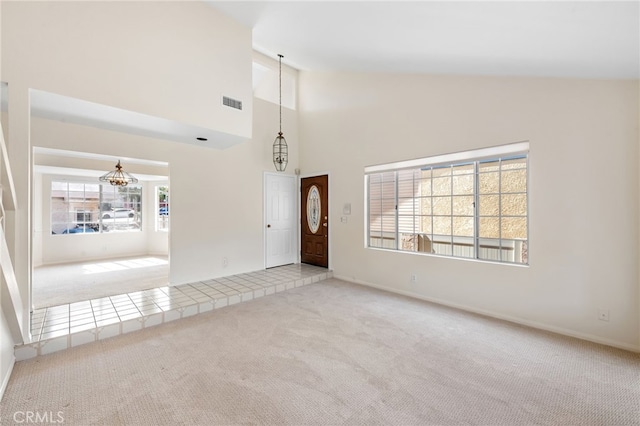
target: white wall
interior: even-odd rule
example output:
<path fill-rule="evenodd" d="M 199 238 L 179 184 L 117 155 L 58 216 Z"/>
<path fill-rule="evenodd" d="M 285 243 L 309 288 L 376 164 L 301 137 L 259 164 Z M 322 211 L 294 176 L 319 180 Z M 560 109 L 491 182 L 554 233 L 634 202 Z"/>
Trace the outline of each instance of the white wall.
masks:
<path fill-rule="evenodd" d="M 299 77 L 300 108 L 301 169 L 304 174 L 330 170 L 332 182 L 330 191 L 332 266 L 337 276 L 569 334 L 636 350 L 640 349 L 638 253 L 639 210 L 638 159 L 638 82 L 549 79 L 322 73 L 302 72 Z M 364 197 L 363 170 L 364 166 L 522 141 L 530 140 L 530 267 L 522 267 L 367 249 L 364 245 Z M 353 206 L 348 224 L 339 222 L 343 205 L 348 202 Z M 598 308 L 610 309 L 610 322 L 597 320 Z M 418 283 L 409 283 L 412 273 L 417 274 Z"/>
<path fill-rule="evenodd" d="M 18 85 L 41 90 L 247 137 L 251 135 L 252 107 L 251 66 L 252 62 L 251 31 L 204 2 L 175 2 L 159 1 L 117 2 L 103 1 L 75 2 L 58 1 L 54 2 L 3 2 L 3 76 L 10 86 Z M 245 109 L 240 113 L 222 105 L 223 94 L 243 101 Z"/>
<path fill-rule="evenodd" d="M 14 365 L 15 364 L 14 347 L 15 343 L 10 331 L 9 325 L 5 315 L 4 311 L 0 308 L 0 380 L 3 385 L 0 385 L 0 400 L 2 399 Z M 0 133 L 6 134 L 5 129 L 6 124 L 5 120 L 6 116 L 2 113 L 2 120 L 0 120 Z M 0 6 L 0 58 L 2 55 L 2 33 L 1 29 L 2 15 L 2 9 Z M 1 67 L 0 68 L 0 81 L 4 81 L 2 78 Z M 1 297 L 2 291 L 0 291 L 0 299 Z M 0 301 L 0 306 L 2 306 L 1 299 Z"/>
<path fill-rule="evenodd" d="M 12 370 L 15 363 L 14 348 L 13 338 L 11 334 L 7 320 L 5 316 L 4 312 L 0 312 L 0 342 L 3 342 L 0 346 L 0 401 L 2 397 L 9 381 Z"/>
<path fill-rule="evenodd" d="M 171 283 L 176 284 L 250 271 L 264 269 L 263 226 L 263 171 L 274 171 L 272 160 L 272 145 L 278 131 L 278 106 L 259 99 L 254 99 L 254 120 L 252 140 L 221 152 L 209 151 L 190 146 L 181 147 L 180 154 L 170 159 L 171 194 L 171 222 L 170 245 Z M 286 173 L 292 174 L 298 166 L 298 133 L 296 112 L 283 107 L 283 132 L 289 146 L 289 163 Z M 223 258 L 228 259 L 228 266 L 223 266 Z"/>
<path fill-rule="evenodd" d="M 169 162 L 171 208 L 169 242 L 170 268 L 170 283 L 178 284 L 262 269 L 264 265 L 263 231 L 263 171 L 273 171 L 272 144 L 278 130 L 278 106 L 255 98 L 254 103 L 253 139 L 223 151 L 149 138 L 38 118 L 33 118 L 31 124 L 31 137 L 34 144 L 41 147 Z M 44 220 L 41 228 L 43 240 L 43 263 L 63 261 L 62 257 L 74 257 L 84 250 L 86 255 L 101 256 L 103 244 L 114 245 L 114 241 L 103 242 L 93 238 L 114 238 L 122 235 L 88 235 L 78 236 L 93 241 L 89 246 L 75 244 L 73 238 L 47 235 L 48 226 Z M 289 145 L 290 161 L 287 171 L 290 175 L 298 165 L 298 135 L 296 111 L 283 108 L 283 131 Z M 42 185 L 43 217 L 47 221 L 48 198 L 46 188 L 50 186 L 45 178 Z M 152 255 L 151 241 L 141 240 L 138 247 L 146 246 Z M 132 164 L 127 170 L 135 175 L 138 166 Z M 80 167 L 79 158 L 68 164 Z M 222 265 L 224 257 L 228 260 L 227 266 Z M 152 222 L 148 217 L 146 221 L 151 227 Z"/>
<path fill-rule="evenodd" d="M 280 90 L 280 72 L 278 58 L 271 58 L 254 50 L 253 57 L 254 68 L 253 83 L 253 89 L 254 97 L 277 104 L 281 98 L 283 107 L 291 109 L 296 109 L 297 99 L 297 70 L 290 67 L 283 63 L 281 74 L 281 93 Z"/>
<path fill-rule="evenodd" d="M 252 99 L 251 76 L 252 61 L 251 30 L 225 16 L 205 2 L 1 2 L 2 77 L 9 85 L 9 153 L 14 175 L 18 205 L 15 212 L 8 212 L 8 240 L 15 263 L 16 274 L 24 304 L 18 312 L 24 323 L 28 323 L 30 300 L 29 288 L 31 265 L 31 195 L 32 186 L 29 89 L 36 89 L 151 115 L 241 136 L 250 136 L 252 129 Z M 220 99 L 223 94 L 244 101 L 243 113 L 222 106 Z M 99 150 L 91 140 L 76 140 L 74 146 Z M 109 154 L 120 155 L 130 150 L 140 152 L 140 148 L 127 146 Z M 115 147 L 110 141 L 104 144 L 108 149 Z M 173 186 L 182 179 L 178 176 Z M 193 274 L 195 270 L 184 268 Z"/>
<path fill-rule="evenodd" d="M 32 211 L 32 267 L 37 267 L 44 264 L 43 253 L 43 241 L 45 213 L 43 195 L 43 175 L 40 173 L 34 173 L 32 184 L 32 194 L 33 198 Z"/>

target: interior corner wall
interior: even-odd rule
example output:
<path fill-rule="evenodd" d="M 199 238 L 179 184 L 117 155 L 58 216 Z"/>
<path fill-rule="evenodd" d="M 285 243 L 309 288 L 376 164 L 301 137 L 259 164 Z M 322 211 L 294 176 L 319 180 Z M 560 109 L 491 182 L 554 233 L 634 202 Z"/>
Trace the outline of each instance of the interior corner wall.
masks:
<path fill-rule="evenodd" d="M 333 183 L 330 189 L 332 268 L 338 277 L 574 336 L 634 350 L 640 350 L 638 246 L 640 196 L 638 126 L 638 80 L 620 81 L 561 79 L 301 72 L 299 76 L 300 104 L 300 164 L 303 172 L 330 171 Z M 526 267 L 365 248 L 365 219 L 364 166 L 379 164 L 523 141 L 530 141 L 529 226 L 530 265 Z M 346 223 L 340 221 L 344 203 L 351 203 L 352 209 Z M 610 321 L 598 321 L 598 309 L 610 310 Z M 417 275 L 417 282 L 411 283 L 411 274 Z"/>
<path fill-rule="evenodd" d="M 170 159 L 171 193 L 170 278 L 171 284 L 179 284 L 264 269 L 265 265 L 264 242 L 264 219 L 263 176 L 265 171 L 273 171 L 272 146 L 278 131 L 278 105 L 254 98 L 254 119 L 252 140 L 223 151 L 211 153 L 185 146 L 178 155 Z M 283 108 L 283 131 L 289 147 L 289 164 L 285 173 L 292 174 L 298 166 L 298 132 L 296 111 Z"/>
<path fill-rule="evenodd" d="M 170 283 L 175 285 L 264 269 L 263 172 L 273 170 L 272 147 L 279 126 L 278 105 L 254 98 L 253 107 L 253 139 L 225 150 L 218 150 L 88 127 L 38 118 L 32 119 L 32 140 L 35 146 L 100 154 L 163 161 L 169 164 L 171 206 L 169 239 L 170 271 Z M 283 107 L 283 129 L 289 145 L 289 165 L 286 173 L 291 174 L 299 167 L 297 112 Z M 131 173 L 135 174 L 135 168 L 130 168 Z M 48 183 L 42 182 L 45 189 Z"/>
<path fill-rule="evenodd" d="M 3 76 L 9 84 L 58 94 L 244 137 L 251 137 L 252 61 L 251 29 L 226 16 L 205 1 L 146 1 L 124 2 L 98 1 L 79 2 L 67 1 L 42 1 L 30 2 L 10 1 L 2 3 Z M 241 100 L 245 108 L 240 113 L 221 104 L 223 95 Z"/>
<path fill-rule="evenodd" d="M 1 310 L 2 303 L 0 303 L 0 386 L 0 402 L 2 398 L 10 377 L 15 362 L 14 349 L 15 342 L 9 328 L 9 324 L 2 309 Z M 2 9 L 0 6 L 0 57 L 2 57 L 1 41 L 2 39 L 1 35 Z M 4 133 L 4 124 L 0 121 L 0 132 Z M 4 81 L 2 78 L 1 63 L 0 64 L 0 81 Z"/>
<path fill-rule="evenodd" d="M 0 342 L 3 342 L 0 346 L 0 401 L 8 384 L 13 367 L 15 363 L 14 347 L 13 338 L 6 318 L 4 312 L 0 312 Z"/>
<path fill-rule="evenodd" d="M 32 254 L 32 266 L 33 268 L 41 266 L 44 264 L 43 252 L 43 243 L 45 212 L 43 206 L 45 203 L 43 191 L 43 175 L 40 173 L 34 173 L 32 184 L 33 195 L 32 210 Z"/>
<path fill-rule="evenodd" d="M 172 120 L 243 137 L 250 137 L 252 129 L 252 60 L 251 29 L 224 15 L 206 2 L 45 2 L 1 1 L 1 75 L 9 86 L 9 135 L 7 143 L 15 183 L 18 206 L 14 212 L 7 212 L 7 233 L 23 305 L 16 308 L 24 324 L 29 324 L 31 257 L 31 171 L 32 160 L 30 134 L 30 90 L 35 89 Z M 222 95 L 241 100 L 245 108 L 241 114 L 222 105 Z"/>

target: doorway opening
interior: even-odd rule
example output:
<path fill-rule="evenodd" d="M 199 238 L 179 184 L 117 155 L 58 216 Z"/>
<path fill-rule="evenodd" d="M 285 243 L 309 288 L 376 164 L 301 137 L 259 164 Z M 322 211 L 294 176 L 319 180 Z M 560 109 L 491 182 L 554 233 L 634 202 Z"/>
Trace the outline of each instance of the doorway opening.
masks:
<path fill-rule="evenodd" d="M 135 184 L 119 187 L 99 182 L 97 178 L 113 165 L 113 156 L 72 151 L 35 146 L 33 150 L 32 189 L 32 217 L 31 310 L 49 307 L 169 285 L 169 188 L 168 163 L 127 157 L 126 166 L 140 181 Z"/>

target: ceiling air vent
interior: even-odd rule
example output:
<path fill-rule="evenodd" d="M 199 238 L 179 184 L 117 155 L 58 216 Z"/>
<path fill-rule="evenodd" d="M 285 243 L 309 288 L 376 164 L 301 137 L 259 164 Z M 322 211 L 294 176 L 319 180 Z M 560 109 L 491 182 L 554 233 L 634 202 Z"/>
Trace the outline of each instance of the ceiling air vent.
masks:
<path fill-rule="evenodd" d="M 242 110 L 242 101 L 223 96 L 223 105 L 240 110 Z"/>

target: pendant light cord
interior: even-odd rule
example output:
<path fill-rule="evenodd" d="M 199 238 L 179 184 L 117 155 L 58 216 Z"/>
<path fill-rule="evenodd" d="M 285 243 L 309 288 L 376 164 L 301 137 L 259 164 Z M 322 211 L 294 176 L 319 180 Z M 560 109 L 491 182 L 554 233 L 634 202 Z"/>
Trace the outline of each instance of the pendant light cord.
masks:
<path fill-rule="evenodd" d="M 279 59 L 279 112 L 280 124 L 280 128 L 279 130 L 281 136 L 282 134 L 282 61 L 283 55 L 279 54 L 278 53 Z"/>

